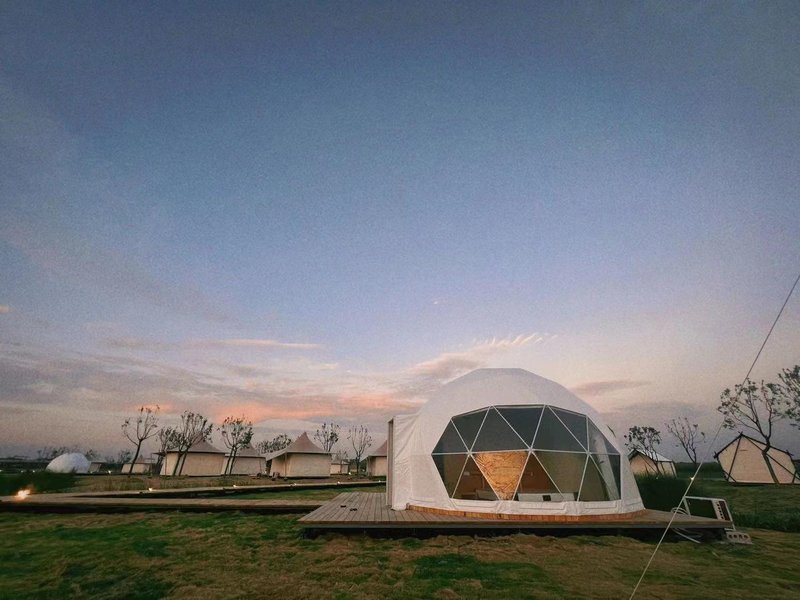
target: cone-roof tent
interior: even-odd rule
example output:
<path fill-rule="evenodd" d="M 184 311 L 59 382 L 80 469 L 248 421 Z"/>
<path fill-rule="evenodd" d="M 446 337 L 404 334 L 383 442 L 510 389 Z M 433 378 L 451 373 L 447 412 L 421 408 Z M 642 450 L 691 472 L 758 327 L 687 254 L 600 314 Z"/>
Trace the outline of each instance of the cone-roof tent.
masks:
<path fill-rule="evenodd" d="M 388 439 L 374 451 L 367 456 L 369 457 L 383 457 L 387 456 Z"/>
<path fill-rule="evenodd" d="M 331 454 L 313 443 L 308 436 L 306 432 L 304 432 L 293 441 L 285 448 L 269 454 L 265 457 L 269 460 L 285 454 Z"/>
<path fill-rule="evenodd" d="M 221 454 L 225 454 L 225 452 L 214 447 L 207 441 L 204 440 L 194 444 L 188 451 L 188 453 L 204 453 Z"/>
<path fill-rule="evenodd" d="M 238 449 L 236 456 L 237 458 L 244 457 L 256 457 L 261 458 L 262 456 L 257 450 L 250 445 Z M 226 453 L 229 455 L 232 453 L 230 451 Z"/>

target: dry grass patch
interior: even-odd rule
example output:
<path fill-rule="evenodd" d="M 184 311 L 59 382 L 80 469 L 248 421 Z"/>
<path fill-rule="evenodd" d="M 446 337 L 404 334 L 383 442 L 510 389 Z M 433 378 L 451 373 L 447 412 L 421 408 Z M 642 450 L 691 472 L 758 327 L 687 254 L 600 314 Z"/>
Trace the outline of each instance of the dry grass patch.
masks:
<path fill-rule="evenodd" d="M 0 597 L 29 598 L 75 597 L 108 598 L 248 598 L 279 597 L 285 600 L 320 596 L 357 600 L 369 598 L 626 598 L 655 544 L 616 536 L 540 537 L 522 534 L 490 538 L 448 535 L 429 538 L 380 539 L 362 535 L 327 534 L 314 539 L 303 538 L 294 516 L 215 514 L 150 513 L 115 515 L 62 515 L 0 514 Z M 753 530 L 754 547 L 668 543 L 663 546 L 640 593 L 642 598 L 794 598 L 800 594 L 800 577 L 793 568 L 800 562 L 800 535 Z"/>

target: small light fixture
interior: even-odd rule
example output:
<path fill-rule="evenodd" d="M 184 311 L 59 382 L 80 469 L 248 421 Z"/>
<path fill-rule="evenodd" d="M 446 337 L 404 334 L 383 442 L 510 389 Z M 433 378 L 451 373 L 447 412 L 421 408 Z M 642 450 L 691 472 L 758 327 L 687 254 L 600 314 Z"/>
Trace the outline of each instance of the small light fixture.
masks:
<path fill-rule="evenodd" d="M 28 497 L 29 493 L 30 495 L 30 490 L 28 489 L 22 489 L 17 492 L 16 497 L 19 500 L 23 500 Z"/>
<path fill-rule="evenodd" d="M 150 487 L 148 487 L 148 491 L 152 492 L 153 490 L 154 492 L 154 488 Z"/>

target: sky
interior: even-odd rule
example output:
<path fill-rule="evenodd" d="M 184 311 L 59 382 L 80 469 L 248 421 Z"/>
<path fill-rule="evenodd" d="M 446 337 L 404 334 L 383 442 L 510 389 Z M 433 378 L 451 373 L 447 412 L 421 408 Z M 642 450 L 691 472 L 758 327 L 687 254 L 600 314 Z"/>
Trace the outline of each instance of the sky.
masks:
<path fill-rule="evenodd" d="M 322 421 L 368 425 L 378 445 L 391 415 L 415 410 L 436 387 L 478 367 L 520 367 L 557 381 L 594 406 L 617 431 L 687 415 L 712 435 L 719 425 L 719 392 L 740 383 L 800 269 L 800 103 L 800 11 L 795 3 L 575 2 L 48 3 L 11 1 L 0 6 L 0 451 L 33 455 L 42 446 L 74 445 L 110 453 L 126 446 L 119 425 L 141 405 L 160 405 L 161 423 L 172 423 L 186 409 L 220 420 L 239 414 L 255 421 L 256 439 L 314 430 Z M 769 380 L 800 361 L 800 293 L 792 297 L 752 375 Z M 797 431 L 782 427 L 779 443 L 800 452 Z M 661 451 L 679 457 L 667 435 Z M 734 435 L 724 431 L 715 449 Z"/>

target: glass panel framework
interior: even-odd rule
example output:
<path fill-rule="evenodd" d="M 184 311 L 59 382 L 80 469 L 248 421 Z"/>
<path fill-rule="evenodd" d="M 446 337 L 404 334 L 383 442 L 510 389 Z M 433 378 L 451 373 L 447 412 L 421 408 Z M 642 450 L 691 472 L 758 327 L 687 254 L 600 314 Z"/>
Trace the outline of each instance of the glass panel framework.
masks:
<path fill-rule="evenodd" d="M 514 500 L 528 502 L 568 501 L 602 501 L 617 500 L 621 498 L 620 467 L 621 456 L 614 446 L 586 415 L 546 405 L 492 406 L 453 417 L 445 428 L 432 454 L 433 459 L 448 496 L 457 499 L 494 501 L 499 500 Z"/>

